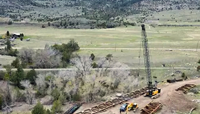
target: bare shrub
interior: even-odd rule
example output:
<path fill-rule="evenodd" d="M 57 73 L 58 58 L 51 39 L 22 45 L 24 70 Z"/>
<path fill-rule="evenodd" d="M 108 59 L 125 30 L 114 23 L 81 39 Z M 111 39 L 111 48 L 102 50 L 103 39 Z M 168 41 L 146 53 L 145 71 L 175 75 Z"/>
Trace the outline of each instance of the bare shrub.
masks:
<path fill-rule="evenodd" d="M 46 45 L 44 50 L 37 50 L 34 56 L 33 55 L 33 59 L 35 66 L 35 67 L 40 68 L 55 68 L 59 67 L 61 60 L 61 54 L 60 56 L 59 52 L 52 48 L 47 45 Z"/>
<path fill-rule="evenodd" d="M 92 65 L 92 59 L 91 61 L 90 57 L 84 56 L 82 57 L 78 56 L 76 57 L 71 59 L 71 63 L 76 67 L 77 73 L 78 75 L 85 76 L 91 74 L 91 70 L 92 68 L 91 63 Z"/>
<path fill-rule="evenodd" d="M 22 81 L 20 83 L 24 88 L 25 86 L 25 93 L 26 101 L 27 103 L 32 105 L 34 101 L 35 97 L 33 93 L 32 84 L 31 86 L 30 81 L 26 80 Z"/>
<path fill-rule="evenodd" d="M 45 77 L 42 75 L 40 73 L 36 79 L 37 90 L 37 94 L 38 96 L 42 96 L 46 95 L 46 90 Z"/>
<path fill-rule="evenodd" d="M 18 55 L 22 62 L 27 63 L 33 63 L 33 59 L 34 51 L 33 49 L 23 48 L 19 51 Z"/>

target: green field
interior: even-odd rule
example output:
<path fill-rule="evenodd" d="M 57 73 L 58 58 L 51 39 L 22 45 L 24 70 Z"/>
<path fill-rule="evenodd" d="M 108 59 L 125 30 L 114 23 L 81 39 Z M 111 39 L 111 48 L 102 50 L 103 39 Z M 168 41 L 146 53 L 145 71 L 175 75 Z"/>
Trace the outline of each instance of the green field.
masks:
<path fill-rule="evenodd" d="M 27 37 L 31 38 L 31 42 L 28 42 L 16 40 L 17 47 L 41 48 L 43 48 L 45 44 L 65 43 L 69 41 L 69 39 L 75 39 L 79 44 L 81 48 L 116 48 L 114 47 L 121 48 L 139 48 L 141 43 L 141 28 L 137 26 L 133 27 L 126 27 L 128 28 L 123 27 L 111 29 L 88 29 L 84 30 L 80 29 L 61 29 L 47 28 L 43 29 L 38 27 L 32 26 L 30 27 L 13 25 L 11 26 L 1 26 L 0 30 L 0 34 L 5 34 L 8 29 L 11 33 L 19 32 L 20 33 L 24 33 Z M 150 48 L 180 48 L 178 49 L 187 48 L 195 48 L 200 36 L 198 28 L 194 27 L 158 27 L 154 28 L 149 26 L 147 26 L 147 33 L 150 45 Z"/>
<path fill-rule="evenodd" d="M 80 29 L 55 29 L 50 27 L 43 29 L 39 27 L 33 26 L 19 26 L 15 25 L 9 26 L 5 25 L 0 28 L 0 34 L 5 34 L 7 30 L 11 33 L 19 32 L 25 34 L 26 38 L 31 38 L 31 41 L 21 41 L 17 39 L 14 43 L 16 44 L 15 48 L 20 48 L 24 47 L 29 48 L 44 48 L 45 44 L 49 44 L 52 45 L 56 43 L 67 43 L 71 39 L 75 39 L 78 43 L 81 48 L 84 48 L 77 52 L 77 53 L 81 55 L 89 55 L 93 52 L 97 58 L 104 57 L 108 54 L 112 54 L 114 60 L 127 64 L 131 67 L 137 68 L 138 67 L 144 67 L 143 58 L 137 58 L 140 54 L 142 57 L 141 42 L 141 29 L 139 26 L 131 27 L 122 27 L 111 29 L 94 29 L 92 30 L 88 29 L 84 30 Z M 199 52 L 196 50 L 200 35 L 199 28 L 195 27 L 156 27 L 154 28 L 147 25 L 146 28 L 149 44 L 152 67 L 161 67 L 163 63 L 166 64 L 166 67 L 171 68 L 169 72 L 172 72 L 173 67 L 181 67 L 193 69 L 193 73 L 197 73 L 196 70 L 197 62 L 199 58 Z M 188 51 L 184 50 L 179 50 L 167 51 L 170 49 L 193 49 Z M 5 60 L 0 63 L 5 64 Z M 8 63 L 10 63 L 10 59 L 8 59 Z M 110 48 L 112 49 L 105 49 Z"/>

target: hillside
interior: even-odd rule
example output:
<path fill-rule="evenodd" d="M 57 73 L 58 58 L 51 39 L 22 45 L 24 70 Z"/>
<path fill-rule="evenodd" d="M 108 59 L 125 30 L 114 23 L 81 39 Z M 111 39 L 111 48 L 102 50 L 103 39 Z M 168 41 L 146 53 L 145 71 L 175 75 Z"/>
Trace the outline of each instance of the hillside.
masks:
<path fill-rule="evenodd" d="M 143 0 L 141 3 L 140 9 L 145 10 L 159 11 L 172 10 L 188 9 L 192 10 L 190 9 L 198 9 L 200 4 L 200 0 Z"/>
<path fill-rule="evenodd" d="M 0 6 L 5 8 L 12 7 L 17 7 L 15 8 L 19 7 L 22 7 L 28 5 L 34 5 L 34 2 L 31 0 L 1 0 L 0 2 Z"/>
<path fill-rule="evenodd" d="M 1 0 L 0 3 L 0 17 L 7 17 L 11 18 L 15 21 L 21 21 L 28 20 L 36 22 L 52 22 L 55 27 L 62 28 L 112 28 L 118 26 L 125 25 L 136 25 L 133 23 L 129 23 L 126 18 L 127 16 L 144 13 L 147 18 L 151 14 L 158 12 L 167 11 L 180 10 L 184 9 L 185 10 L 199 10 L 200 0 L 142 0 L 102 0 L 58 0 Z"/>

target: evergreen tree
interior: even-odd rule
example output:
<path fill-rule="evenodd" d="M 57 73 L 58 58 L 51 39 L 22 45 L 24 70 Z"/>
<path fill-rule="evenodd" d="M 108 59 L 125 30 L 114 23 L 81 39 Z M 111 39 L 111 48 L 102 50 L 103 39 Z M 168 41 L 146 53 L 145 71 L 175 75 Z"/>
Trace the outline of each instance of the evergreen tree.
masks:
<path fill-rule="evenodd" d="M 94 60 L 95 59 L 95 55 L 92 53 L 90 57 L 91 60 Z"/>
<path fill-rule="evenodd" d="M 10 35 L 9 31 L 7 31 L 6 34 L 7 37 L 11 36 Z"/>
<path fill-rule="evenodd" d="M 34 108 L 33 107 L 32 114 L 46 114 L 46 112 L 43 106 L 39 101 Z"/>
<path fill-rule="evenodd" d="M 77 42 L 76 43 L 74 39 L 72 39 L 67 43 L 66 48 L 66 49 L 70 49 L 68 50 L 72 52 L 79 50 L 80 48 Z"/>
<path fill-rule="evenodd" d="M 35 81 L 37 77 L 36 71 L 34 69 L 28 72 L 26 77 L 30 82 L 31 84 L 35 85 L 37 83 Z"/>
<path fill-rule="evenodd" d="M 21 87 L 20 81 L 21 82 L 24 78 L 24 71 L 21 65 L 18 65 L 17 70 L 14 75 L 11 76 L 11 80 L 17 87 Z"/>
<path fill-rule="evenodd" d="M 10 77 L 8 73 L 7 72 L 4 76 L 4 80 L 7 81 L 9 81 Z"/>
<path fill-rule="evenodd" d="M 60 94 L 58 90 L 56 89 L 54 89 L 51 94 L 53 96 L 54 100 L 55 101 L 59 99 Z"/>
<path fill-rule="evenodd" d="M 106 60 L 109 60 L 109 62 L 112 58 L 113 57 L 112 54 L 108 54 L 107 56 L 106 54 Z"/>
<path fill-rule="evenodd" d="M 51 24 L 52 23 L 48 22 L 48 26 L 51 26 Z"/>
<path fill-rule="evenodd" d="M 17 58 L 11 63 L 12 67 L 13 65 L 16 69 L 20 63 L 18 58 Z"/>
<path fill-rule="evenodd" d="M 57 112 L 61 112 L 61 105 L 62 107 L 60 100 L 55 100 L 57 101 L 54 101 L 52 108 L 52 112 L 56 114 Z"/>
<path fill-rule="evenodd" d="M 11 50 L 11 43 L 9 39 L 7 39 L 6 46 L 6 50 L 9 51 Z"/>
<path fill-rule="evenodd" d="M 53 114 L 48 108 L 45 114 Z"/>

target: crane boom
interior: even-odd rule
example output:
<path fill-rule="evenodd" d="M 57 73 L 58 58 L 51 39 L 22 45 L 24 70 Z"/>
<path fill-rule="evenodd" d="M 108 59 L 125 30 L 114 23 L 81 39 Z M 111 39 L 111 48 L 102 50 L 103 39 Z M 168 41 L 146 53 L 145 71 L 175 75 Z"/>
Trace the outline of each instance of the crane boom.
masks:
<path fill-rule="evenodd" d="M 142 40 L 143 47 L 144 61 L 146 73 L 147 79 L 147 84 L 149 89 L 152 89 L 153 88 L 152 81 L 151 73 L 150 64 L 150 58 L 149 54 L 148 41 L 146 33 L 145 26 L 144 24 L 141 25 L 142 29 L 142 33 L 143 41 Z"/>

